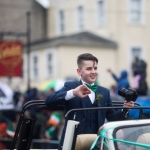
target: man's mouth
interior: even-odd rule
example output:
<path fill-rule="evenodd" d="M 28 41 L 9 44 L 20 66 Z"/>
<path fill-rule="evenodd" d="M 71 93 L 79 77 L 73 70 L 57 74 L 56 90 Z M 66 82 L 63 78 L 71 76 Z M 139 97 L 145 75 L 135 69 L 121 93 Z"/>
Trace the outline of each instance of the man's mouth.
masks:
<path fill-rule="evenodd" d="M 90 78 L 95 79 L 97 77 L 95 76 L 90 76 Z"/>

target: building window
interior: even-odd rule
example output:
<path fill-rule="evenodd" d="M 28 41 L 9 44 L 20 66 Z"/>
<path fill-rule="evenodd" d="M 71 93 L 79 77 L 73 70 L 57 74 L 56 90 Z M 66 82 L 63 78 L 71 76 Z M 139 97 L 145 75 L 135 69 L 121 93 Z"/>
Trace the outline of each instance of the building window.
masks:
<path fill-rule="evenodd" d="M 138 46 L 135 46 L 131 48 L 131 65 L 132 67 L 134 63 L 136 59 L 136 58 L 141 59 L 142 57 L 142 48 Z"/>
<path fill-rule="evenodd" d="M 38 58 L 39 57 L 35 56 L 33 58 L 33 75 L 34 77 L 38 77 Z"/>
<path fill-rule="evenodd" d="M 83 6 L 78 6 L 77 9 L 77 19 L 78 27 L 81 31 L 84 27 L 84 11 Z"/>
<path fill-rule="evenodd" d="M 98 12 L 98 24 L 103 24 L 105 20 L 105 4 L 104 0 L 100 0 L 97 2 Z"/>
<path fill-rule="evenodd" d="M 53 72 L 52 61 L 52 54 L 50 52 L 47 56 L 47 68 L 48 76 L 51 76 Z"/>
<path fill-rule="evenodd" d="M 59 12 L 59 27 L 60 33 L 64 33 L 65 29 L 65 23 L 64 20 L 65 22 L 64 18 L 65 20 L 64 16 L 64 12 L 65 11 L 61 10 Z"/>
<path fill-rule="evenodd" d="M 142 54 L 142 49 L 139 47 L 133 47 L 132 50 L 132 58 L 134 59 L 136 57 L 140 58 Z"/>
<path fill-rule="evenodd" d="M 130 18 L 132 23 L 140 23 L 142 20 L 142 7 L 140 6 L 142 6 L 141 2 L 142 4 L 141 0 L 130 0 Z"/>

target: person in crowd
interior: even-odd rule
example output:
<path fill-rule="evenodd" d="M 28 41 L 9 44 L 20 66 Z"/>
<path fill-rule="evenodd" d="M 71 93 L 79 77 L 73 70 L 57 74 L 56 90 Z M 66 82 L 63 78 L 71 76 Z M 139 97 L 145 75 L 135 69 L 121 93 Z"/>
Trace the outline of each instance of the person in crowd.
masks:
<path fill-rule="evenodd" d="M 146 71 L 147 65 L 147 63 L 143 60 L 138 57 L 135 57 L 132 64 L 132 72 L 135 73 L 135 72 L 139 74 L 141 77 L 142 78 L 144 78 L 145 79 L 147 75 Z"/>
<path fill-rule="evenodd" d="M 78 64 L 77 72 L 78 74 L 81 78 L 81 80 L 77 82 L 67 82 L 65 83 L 63 88 L 58 91 L 55 92 L 46 97 L 45 102 L 46 105 L 49 106 L 63 104 L 64 106 L 65 113 L 72 109 L 82 108 L 103 107 L 112 107 L 112 102 L 110 98 L 110 95 L 109 90 L 101 86 L 98 86 L 94 84 L 97 78 L 98 74 L 98 60 L 96 57 L 89 53 L 86 53 L 79 55 L 77 59 L 77 66 Z M 80 123 L 80 125 L 78 129 L 77 134 L 97 134 L 99 127 L 103 125 L 105 121 L 105 117 L 108 121 L 123 120 L 127 118 L 123 115 L 123 110 L 117 110 L 119 111 L 111 110 L 106 110 L 100 111 L 96 110 L 92 110 L 90 111 L 81 111 L 77 113 L 76 118 Z M 61 140 L 59 146 L 59 150 L 62 149 L 65 133 L 66 128 L 66 124 L 65 123 L 64 128 L 62 133 Z M 134 102 L 129 100 L 127 102 L 125 99 L 124 103 L 124 107 L 129 107 L 128 111 L 134 106 Z M 70 114 L 67 118 L 67 120 L 73 120 L 73 114 Z"/>
<path fill-rule="evenodd" d="M 39 93 L 38 89 L 34 87 L 35 88 L 31 88 L 27 90 L 25 97 L 25 102 L 24 103 L 35 100 L 39 100 Z M 32 118 L 36 118 L 36 114 L 35 114 L 37 107 L 38 106 L 32 106 L 28 109 L 30 117 Z"/>
<path fill-rule="evenodd" d="M 140 59 L 137 57 L 135 57 L 133 62 L 132 65 L 132 70 L 134 78 L 133 77 L 133 82 L 134 82 L 133 86 L 137 86 L 136 89 L 138 93 L 139 96 L 146 96 L 148 91 L 148 86 L 146 80 L 147 73 L 146 72 L 147 65 L 145 61 L 141 59 Z"/>
<path fill-rule="evenodd" d="M 112 84 L 110 88 L 110 93 L 114 95 L 116 94 L 116 85 L 114 84 Z"/>
<path fill-rule="evenodd" d="M 45 92 L 41 92 L 39 95 L 39 99 L 42 100 L 44 100 L 46 97 L 46 93 Z"/>
<path fill-rule="evenodd" d="M 6 121 L 2 121 L 2 119 L 0 119 L 0 138 L 3 138 L 7 137 L 7 131 L 6 133 L 7 129 L 7 122 Z M 0 142 L 0 149 L 6 149 L 7 147 L 5 142 L 1 141 Z"/>
<path fill-rule="evenodd" d="M 60 111 L 54 111 L 49 114 L 50 115 L 46 114 L 44 115 L 44 114 L 43 112 L 44 117 L 46 117 L 41 120 L 43 120 L 42 123 L 40 134 L 40 138 L 45 141 L 53 140 L 57 141 L 60 140 L 59 137 L 59 133 L 61 129 L 62 117 L 62 112 Z M 43 148 L 57 148 L 57 145 L 49 143 L 45 143 Z"/>
<path fill-rule="evenodd" d="M 139 96 L 147 96 L 148 88 L 148 86 L 146 80 L 140 77 L 139 84 L 139 88 L 137 90 Z"/>
<path fill-rule="evenodd" d="M 126 70 L 121 71 L 120 76 L 121 77 L 118 77 L 113 73 L 111 69 L 106 70 L 110 73 L 116 82 L 117 83 L 116 88 L 116 95 L 118 93 L 119 89 L 123 87 L 127 89 L 131 86 L 130 85 L 128 79 L 128 74 Z"/>
<path fill-rule="evenodd" d="M 15 106 L 17 105 L 20 99 L 21 94 L 18 88 L 15 88 L 13 96 L 13 99 Z"/>
<path fill-rule="evenodd" d="M 54 88 L 50 88 L 47 92 L 47 95 L 49 95 L 53 93 L 54 91 L 55 93 L 55 89 Z"/>
<path fill-rule="evenodd" d="M 141 76 L 137 73 L 139 72 L 134 71 L 133 74 L 133 81 L 132 88 L 137 89 L 135 90 L 139 89 L 139 83 Z"/>
<path fill-rule="evenodd" d="M 6 112 L 8 111 L 2 111 L 4 112 L 0 112 L 0 138 L 3 139 L 7 139 L 7 138 L 11 139 L 14 137 L 15 131 L 14 133 L 15 129 L 15 120 L 12 120 L 15 118 L 12 116 L 16 115 L 13 113 L 13 111 Z M 4 140 L 0 141 L 0 150 L 3 149 L 8 149 L 10 145 L 10 142 L 6 140 L 7 141 L 2 141 Z M 9 112 L 10 112 L 10 113 L 11 115 L 8 114 Z M 7 115 L 6 113 L 7 112 Z"/>
<path fill-rule="evenodd" d="M 61 121 L 61 117 L 62 118 L 60 113 L 58 111 L 54 111 L 51 115 L 47 121 L 46 126 L 47 126 L 47 130 L 45 132 L 45 137 L 48 139 L 54 140 L 58 140 L 58 134 L 59 126 Z"/>

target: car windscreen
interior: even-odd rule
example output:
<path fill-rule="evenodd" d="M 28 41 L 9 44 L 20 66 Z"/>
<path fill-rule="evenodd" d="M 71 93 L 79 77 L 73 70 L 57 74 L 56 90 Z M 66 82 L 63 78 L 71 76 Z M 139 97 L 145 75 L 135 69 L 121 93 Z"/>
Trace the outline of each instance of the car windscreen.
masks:
<path fill-rule="evenodd" d="M 150 124 L 143 124 L 145 125 L 124 126 L 120 127 L 115 129 L 113 133 L 113 137 L 115 146 L 115 150 L 139 150 L 143 148 L 146 150 L 146 149 L 150 149 Z"/>

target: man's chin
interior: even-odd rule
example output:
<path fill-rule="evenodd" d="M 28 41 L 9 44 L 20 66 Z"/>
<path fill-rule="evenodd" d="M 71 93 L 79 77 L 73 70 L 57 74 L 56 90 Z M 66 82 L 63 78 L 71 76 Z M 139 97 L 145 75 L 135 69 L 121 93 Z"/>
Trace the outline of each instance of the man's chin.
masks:
<path fill-rule="evenodd" d="M 89 81 L 92 83 L 91 84 L 95 82 L 97 80 L 93 79 Z"/>

